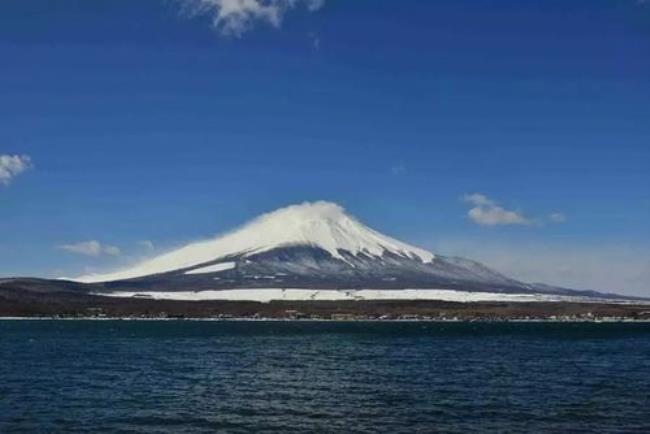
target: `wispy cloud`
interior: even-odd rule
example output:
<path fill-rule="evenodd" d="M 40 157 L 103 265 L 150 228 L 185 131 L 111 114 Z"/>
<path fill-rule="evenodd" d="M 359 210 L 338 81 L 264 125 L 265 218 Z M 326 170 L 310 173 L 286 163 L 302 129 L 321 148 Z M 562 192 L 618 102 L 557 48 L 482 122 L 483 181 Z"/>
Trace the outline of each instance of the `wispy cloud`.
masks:
<path fill-rule="evenodd" d="M 0 157 L 0 184 L 7 185 L 11 182 L 13 178 L 28 170 L 33 167 L 32 162 L 30 157 L 26 155 L 10 155 L 2 154 Z"/>
<path fill-rule="evenodd" d="M 316 11 L 324 5 L 325 0 L 180 0 L 185 10 L 194 15 L 211 15 L 213 27 L 225 35 L 239 37 L 244 33 L 254 27 L 257 22 L 263 22 L 277 28 L 281 26 L 285 13 L 289 10 L 301 6 L 305 7 L 309 11 Z"/>
<path fill-rule="evenodd" d="M 112 256 L 118 256 L 122 253 L 118 247 L 109 245 L 104 245 L 98 241 L 94 240 L 62 245 L 58 246 L 59 249 L 72 253 L 92 257 L 98 257 L 103 255 Z"/>
<path fill-rule="evenodd" d="M 137 245 L 148 252 L 151 252 L 155 250 L 155 246 L 153 242 L 150 240 L 142 240 L 137 242 Z"/>
<path fill-rule="evenodd" d="M 496 201 L 483 194 L 477 193 L 464 195 L 462 200 L 472 206 L 466 213 L 470 220 L 477 224 L 484 226 L 514 225 L 535 226 L 541 226 L 547 223 L 562 223 L 566 221 L 566 216 L 560 212 L 554 212 L 545 217 L 538 217 L 534 218 L 527 216 L 518 210 L 507 209 L 502 206 Z"/>
<path fill-rule="evenodd" d="M 548 217 L 548 221 L 552 222 L 553 223 L 562 223 L 566 222 L 567 218 L 564 214 L 559 212 L 551 213 Z"/>
<path fill-rule="evenodd" d="M 470 219 L 477 224 L 486 226 L 509 225 L 530 225 L 534 222 L 526 217 L 520 212 L 512 210 L 507 210 L 491 199 L 481 193 L 468 194 L 464 196 L 463 200 L 472 206 L 467 214 Z"/>

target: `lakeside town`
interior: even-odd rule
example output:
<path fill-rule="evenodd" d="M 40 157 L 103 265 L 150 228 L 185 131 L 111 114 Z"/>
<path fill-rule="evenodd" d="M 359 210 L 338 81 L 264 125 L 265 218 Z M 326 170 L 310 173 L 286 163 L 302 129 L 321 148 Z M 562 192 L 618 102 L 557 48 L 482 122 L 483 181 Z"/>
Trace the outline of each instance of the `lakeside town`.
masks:
<path fill-rule="evenodd" d="M 650 322 L 650 310 L 636 312 L 631 315 L 600 315 L 589 312 L 582 314 L 560 315 L 509 316 L 485 315 L 449 315 L 442 313 L 435 315 L 405 314 L 384 314 L 380 315 L 351 313 L 309 314 L 292 309 L 288 309 L 278 315 L 266 316 L 257 313 L 245 316 L 236 316 L 232 314 L 217 314 L 209 316 L 195 317 L 178 314 L 170 314 L 166 312 L 161 312 L 154 314 L 135 314 L 124 316 L 112 316 L 100 308 L 89 308 L 82 312 L 66 314 L 45 315 L 25 317 L 1 317 L 0 319 L 66 320 L 141 320 L 145 321 L 176 320 L 203 321 L 385 321 L 460 322 L 581 322 L 604 323 L 629 322 Z"/>

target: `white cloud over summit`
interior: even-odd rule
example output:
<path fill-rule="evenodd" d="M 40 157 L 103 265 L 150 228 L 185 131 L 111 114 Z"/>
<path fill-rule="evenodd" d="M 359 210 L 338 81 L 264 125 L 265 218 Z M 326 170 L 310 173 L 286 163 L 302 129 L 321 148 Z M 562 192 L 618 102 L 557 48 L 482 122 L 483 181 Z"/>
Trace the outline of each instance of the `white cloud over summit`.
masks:
<path fill-rule="evenodd" d="M 155 246 L 153 242 L 150 240 L 142 240 L 137 242 L 137 245 L 142 249 L 148 252 L 151 252 L 155 250 Z"/>
<path fill-rule="evenodd" d="M 211 15 L 213 27 L 225 35 L 239 37 L 254 26 L 258 22 L 264 22 L 277 28 L 281 26 L 284 15 L 289 10 L 301 6 L 305 7 L 308 11 L 314 11 L 320 9 L 324 4 L 326 0 L 179 0 L 185 9 L 194 15 Z"/>
<path fill-rule="evenodd" d="M 66 244 L 58 246 L 59 249 L 72 253 L 93 257 L 98 257 L 103 255 L 112 256 L 118 256 L 122 253 L 118 247 L 109 245 L 104 245 L 98 241 L 94 240 L 93 240 L 70 244 Z"/>
<path fill-rule="evenodd" d="M 26 155 L 12 155 L 0 154 L 0 184 L 7 185 L 11 182 L 13 178 L 32 168 L 32 162 L 30 157 Z"/>

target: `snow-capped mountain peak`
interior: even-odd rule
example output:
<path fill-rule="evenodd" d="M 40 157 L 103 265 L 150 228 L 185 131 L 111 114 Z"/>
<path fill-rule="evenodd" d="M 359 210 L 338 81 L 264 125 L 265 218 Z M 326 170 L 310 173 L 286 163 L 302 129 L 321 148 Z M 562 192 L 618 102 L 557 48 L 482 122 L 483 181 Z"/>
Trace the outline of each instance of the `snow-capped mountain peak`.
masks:
<path fill-rule="evenodd" d="M 380 257 L 387 253 L 430 264 L 434 259 L 434 255 L 427 251 L 407 244 L 373 230 L 347 214 L 341 206 L 331 202 L 319 201 L 289 206 L 263 215 L 237 230 L 215 239 L 197 242 L 146 261 L 126 270 L 106 274 L 82 276 L 74 280 L 85 282 L 102 282 L 128 279 L 185 269 L 239 255 L 249 256 L 278 248 L 292 246 L 305 246 L 319 248 L 326 251 L 334 258 L 346 261 L 343 251 L 353 255 L 361 254 Z"/>
<path fill-rule="evenodd" d="M 254 233 L 264 233 L 264 240 L 260 244 L 265 245 L 271 248 L 290 245 L 307 245 L 321 248 L 329 252 L 334 258 L 345 259 L 338 250 L 343 250 L 353 254 L 364 253 L 376 256 L 382 256 L 385 251 L 412 258 L 419 258 L 424 262 L 429 262 L 433 260 L 434 255 L 430 253 L 374 231 L 346 213 L 342 207 L 330 202 L 320 201 L 290 206 L 262 216 L 245 228 Z"/>

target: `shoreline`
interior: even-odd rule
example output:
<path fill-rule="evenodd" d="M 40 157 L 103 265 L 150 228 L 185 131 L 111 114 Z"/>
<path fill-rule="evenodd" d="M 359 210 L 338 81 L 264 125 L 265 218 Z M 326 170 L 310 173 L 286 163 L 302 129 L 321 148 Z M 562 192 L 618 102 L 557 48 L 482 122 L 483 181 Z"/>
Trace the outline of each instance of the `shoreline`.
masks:
<path fill-rule="evenodd" d="M 288 320 L 375 321 L 438 321 L 442 322 L 461 321 L 473 322 L 534 321 L 565 322 L 650 320 L 650 308 L 647 304 L 615 303 L 611 302 L 589 303 L 574 301 L 516 301 L 492 300 L 486 301 L 402 300 L 273 300 L 266 302 L 223 300 L 208 300 L 202 301 L 112 297 L 75 293 L 8 292 L 5 296 L 0 295 L 0 318 L 40 319 L 143 320 L 168 320 L 177 319 L 201 321 L 236 320 L 258 321 L 263 320 L 284 321 Z"/>
<path fill-rule="evenodd" d="M 596 324 L 629 323 L 650 323 L 650 319 L 618 318 L 572 319 L 568 320 L 558 319 L 523 319 L 519 318 L 507 319 L 453 319 L 425 318 L 417 319 L 387 318 L 383 319 L 375 318 L 343 319 L 319 318 L 254 318 L 244 317 L 222 318 L 195 317 L 181 318 L 103 317 L 0 317 L 0 321 L 130 321 L 153 322 L 181 322 L 185 321 L 192 322 L 311 322 L 353 323 L 368 322 L 375 323 L 379 322 L 386 323 L 509 323 L 592 323 Z"/>

